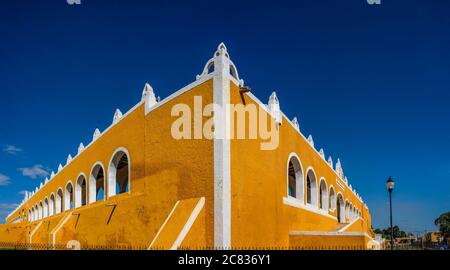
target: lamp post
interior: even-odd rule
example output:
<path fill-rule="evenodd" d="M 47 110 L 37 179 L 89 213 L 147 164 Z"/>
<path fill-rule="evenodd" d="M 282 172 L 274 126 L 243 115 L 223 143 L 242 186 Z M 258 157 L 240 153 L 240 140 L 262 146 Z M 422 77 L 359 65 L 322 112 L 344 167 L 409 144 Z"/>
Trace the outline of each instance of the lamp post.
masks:
<path fill-rule="evenodd" d="M 391 250 L 395 249 L 394 248 L 394 236 L 392 220 L 392 191 L 394 188 L 395 183 L 391 176 L 390 176 L 386 182 L 386 186 L 388 190 L 389 194 L 390 202 L 390 218 L 391 236 Z"/>

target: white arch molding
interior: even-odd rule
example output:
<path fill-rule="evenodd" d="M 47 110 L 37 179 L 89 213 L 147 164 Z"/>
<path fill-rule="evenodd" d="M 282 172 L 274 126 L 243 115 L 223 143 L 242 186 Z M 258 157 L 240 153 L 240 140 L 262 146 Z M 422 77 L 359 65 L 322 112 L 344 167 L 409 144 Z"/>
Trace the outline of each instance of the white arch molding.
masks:
<path fill-rule="evenodd" d="M 328 211 L 329 200 L 328 193 L 328 189 L 325 178 L 322 177 L 320 180 L 319 189 L 319 203 L 320 209 L 322 209 L 326 211 Z"/>
<path fill-rule="evenodd" d="M 64 199 L 63 201 L 64 195 L 62 188 L 60 188 L 62 187 L 58 188 L 56 195 L 55 202 L 56 207 L 55 208 L 55 214 L 58 214 L 62 212 L 63 210 L 63 205 Z"/>
<path fill-rule="evenodd" d="M 49 211 L 49 206 L 48 199 L 49 198 L 45 197 L 44 202 L 43 214 L 43 218 L 49 217 L 48 216 Z"/>
<path fill-rule="evenodd" d="M 307 190 L 306 195 L 306 203 L 308 206 L 308 204 L 313 206 L 318 207 L 318 182 L 316 174 L 313 168 L 314 167 L 308 167 L 307 172 L 305 176 L 306 190 Z M 308 192 L 308 177 L 310 181 L 310 185 L 309 194 Z"/>
<path fill-rule="evenodd" d="M 337 211 L 337 217 L 340 223 L 345 223 L 345 200 L 341 192 L 338 192 L 337 195 L 336 205 Z"/>
<path fill-rule="evenodd" d="M 49 201 L 49 216 L 53 216 L 55 213 L 55 197 L 54 193 L 51 193 Z"/>
<path fill-rule="evenodd" d="M 106 183 L 105 185 L 106 179 L 106 173 L 103 164 L 99 161 L 97 161 L 92 167 L 90 173 L 88 189 L 89 197 L 89 203 L 93 203 L 97 201 L 97 196 L 102 187 L 103 191 L 103 198 L 99 198 L 99 199 L 104 200 L 106 195 Z M 103 174 L 103 180 L 97 178 L 99 175 L 101 171 Z M 98 186 L 97 183 L 99 181 L 103 181 L 102 186 Z"/>
<path fill-rule="evenodd" d="M 292 152 L 289 156 L 287 162 L 287 181 L 286 179 L 287 195 L 289 198 L 290 194 L 290 181 L 292 184 L 292 179 L 290 179 L 291 174 L 289 173 L 290 167 L 291 162 L 293 167 L 293 168 L 295 177 L 294 182 L 295 180 L 295 192 L 294 196 L 290 196 L 302 201 L 300 202 L 304 202 L 304 186 L 303 167 L 300 159 L 296 153 Z"/>
<path fill-rule="evenodd" d="M 74 187 L 72 183 L 72 181 L 68 181 L 68 182 L 66 185 L 64 192 L 64 210 L 66 211 L 71 209 L 74 208 Z"/>
<path fill-rule="evenodd" d="M 126 148 L 122 147 L 118 147 L 114 152 L 111 157 L 108 168 L 107 199 L 118 194 L 126 192 L 130 192 L 131 188 L 131 160 L 129 152 Z M 123 156 L 126 156 L 127 164 L 127 172 L 118 172 L 117 168 Z M 125 188 L 121 190 L 117 191 L 117 185 L 118 173 L 122 173 L 121 177 L 126 179 L 124 184 Z M 126 177 L 122 174 L 126 173 Z M 120 189 L 120 183 L 119 186 Z"/>
<path fill-rule="evenodd" d="M 75 186 L 75 208 L 77 208 L 83 206 L 87 204 L 87 179 L 84 173 L 80 173 L 77 178 Z"/>
<path fill-rule="evenodd" d="M 330 185 L 329 198 L 329 210 L 334 211 L 336 208 L 336 196 L 335 192 L 334 187 L 333 185 Z"/>

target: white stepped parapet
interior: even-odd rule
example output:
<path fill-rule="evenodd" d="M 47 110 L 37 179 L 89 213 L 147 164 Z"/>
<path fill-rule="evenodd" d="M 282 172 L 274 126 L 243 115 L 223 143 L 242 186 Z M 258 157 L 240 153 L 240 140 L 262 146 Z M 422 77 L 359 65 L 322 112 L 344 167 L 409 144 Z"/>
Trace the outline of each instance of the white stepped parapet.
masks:
<path fill-rule="evenodd" d="M 80 143 L 79 147 L 78 148 L 78 154 L 79 154 L 83 151 L 85 147 L 84 147 L 83 143 Z"/>
<path fill-rule="evenodd" d="M 319 152 L 320 156 L 325 160 L 325 154 L 323 148 L 321 148 Z"/>
<path fill-rule="evenodd" d="M 292 123 L 297 131 L 300 131 L 299 124 L 297 117 L 294 117 L 292 121 Z"/>
<path fill-rule="evenodd" d="M 73 159 L 71 155 L 69 154 L 67 158 L 66 164 L 69 164 L 72 160 Z"/>
<path fill-rule="evenodd" d="M 94 141 L 100 137 L 101 133 L 99 129 L 97 127 L 94 132 L 92 141 Z"/>
<path fill-rule="evenodd" d="M 149 83 L 145 83 L 144 90 L 143 88 L 142 95 L 142 100 L 145 104 L 145 112 L 147 113 L 151 108 L 157 104 L 157 100 L 153 89 L 151 85 Z"/>
<path fill-rule="evenodd" d="M 43 187 L 43 183 L 41 182 L 39 186 L 39 190 L 40 189 Z"/>
<path fill-rule="evenodd" d="M 279 101 L 275 91 L 270 95 L 268 103 L 268 109 L 271 114 L 275 119 L 278 124 L 281 124 L 282 122 L 282 116 Z"/>
<path fill-rule="evenodd" d="M 329 165 L 329 166 L 333 168 L 333 161 L 331 156 L 329 156 L 328 161 L 327 161 Z"/>
<path fill-rule="evenodd" d="M 121 111 L 117 108 L 114 115 L 113 120 L 113 124 L 117 123 L 122 117 L 123 115 Z"/>
<path fill-rule="evenodd" d="M 308 137 L 308 141 L 310 145 L 314 148 L 314 141 L 312 135 L 309 135 Z"/>
<path fill-rule="evenodd" d="M 44 181 L 44 185 L 48 183 L 49 181 L 50 180 L 46 177 Z"/>
<path fill-rule="evenodd" d="M 55 174 L 54 171 L 52 171 L 50 177 L 50 179 L 54 178 Z"/>
<path fill-rule="evenodd" d="M 60 172 L 63 168 L 62 164 L 60 163 L 58 166 L 58 172 Z"/>

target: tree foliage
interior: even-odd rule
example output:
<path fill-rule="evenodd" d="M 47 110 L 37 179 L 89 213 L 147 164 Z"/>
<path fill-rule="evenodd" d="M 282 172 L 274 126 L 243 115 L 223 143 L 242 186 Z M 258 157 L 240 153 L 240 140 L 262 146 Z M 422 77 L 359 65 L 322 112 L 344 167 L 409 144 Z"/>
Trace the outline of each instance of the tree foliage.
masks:
<path fill-rule="evenodd" d="M 449 237 L 450 237 L 450 212 L 447 212 L 442 214 L 434 221 L 435 225 L 439 227 L 439 230 L 444 238 L 445 239 Z"/>
<path fill-rule="evenodd" d="M 381 234 L 383 238 L 391 240 L 391 230 L 389 226 L 388 228 L 384 229 L 380 229 L 378 228 L 374 230 L 374 233 L 377 234 Z M 394 239 L 397 238 L 407 237 L 409 235 L 404 231 L 400 230 L 400 229 L 396 224 L 393 228 Z"/>

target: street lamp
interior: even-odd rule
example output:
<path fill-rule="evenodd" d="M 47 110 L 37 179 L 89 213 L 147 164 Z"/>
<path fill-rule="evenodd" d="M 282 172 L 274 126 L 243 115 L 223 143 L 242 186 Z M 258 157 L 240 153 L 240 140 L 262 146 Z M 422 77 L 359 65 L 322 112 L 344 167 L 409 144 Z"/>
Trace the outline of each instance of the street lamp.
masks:
<path fill-rule="evenodd" d="M 391 236 L 391 250 L 393 250 L 394 246 L 394 237 L 392 219 L 392 191 L 394 188 L 395 183 L 391 176 L 390 175 L 388 179 L 386 182 L 386 186 L 388 190 L 389 194 L 390 202 L 390 218 Z"/>

